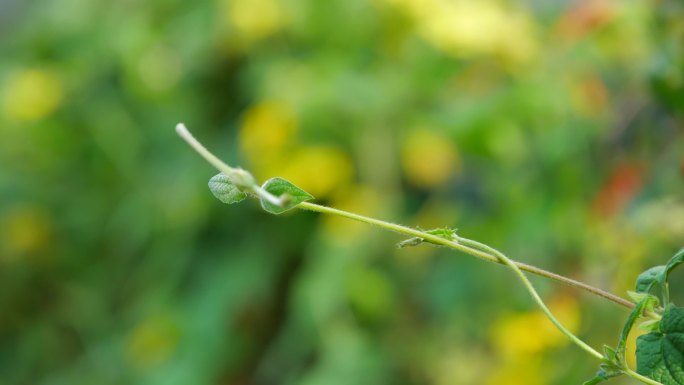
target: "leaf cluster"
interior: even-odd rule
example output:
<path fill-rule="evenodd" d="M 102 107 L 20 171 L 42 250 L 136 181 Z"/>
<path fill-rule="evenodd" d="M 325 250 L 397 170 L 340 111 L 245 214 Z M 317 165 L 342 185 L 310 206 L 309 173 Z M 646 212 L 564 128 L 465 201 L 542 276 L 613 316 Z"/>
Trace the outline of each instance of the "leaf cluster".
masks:
<path fill-rule="evenodd" d="M 210 190 L 214 196 L 222 202 L 228 204 L 232 204 L 240 202 L 245 199 L 248 195 L 253 195 L 259 199 L 264 210 L 272 214 L 280 214 L 289 210 L 295 207 L 302 202 L 313 199 L 313 196 L 285 179 L 278 177 L 272 178 L 266 181 L 260 188 L 275 197 L 279 197 L 279 205 L 253 192 L 251 185 L 246 188 L 241 188 L 228 176 L 221 172 L 210 179 L 208 185 Z"/>
<path fill-rule="evenodd" d="M 630 332 L 639 319 L 643 320 L 639 327 L 650 332 L 637 338 L 636 358 L 637 362 L 636 373 L 666 385 L 684 385 L 684 309 L 670 302 L 669 289 L 669 276 L 673 270 L 684 262 L 684 248 L 681 248 L 666 264 L 650 268 L 641 273 L 636 280 L 635 291 L 629 293 L 636 306 L 630 314 L 624 326 L 616 349 L 604 346 L 604 360 L 594 378 L 587 381 L 585 385 L 597 384 L 611 378 L 629 372 L 625 358 L 626 342 Z"/>

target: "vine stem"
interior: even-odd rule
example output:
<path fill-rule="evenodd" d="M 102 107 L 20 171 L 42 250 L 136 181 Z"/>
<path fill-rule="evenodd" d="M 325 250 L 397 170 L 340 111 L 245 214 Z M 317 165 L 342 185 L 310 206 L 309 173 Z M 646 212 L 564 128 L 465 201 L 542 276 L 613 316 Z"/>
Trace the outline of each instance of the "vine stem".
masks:
<path fill-rule="evenodd" d="M 177 134 L 183 139 L 200 155 L 219 171 L 230 178 L 233 183 L 242 191 L 251 193 L 261 198 L 266 200 L 275 205 L 282 206 L 283 202 L 283 197 L 276 197 L 258 185 L 251 174 L 244 169 L 231 167 L 217 157 L 204 147 L 192 134 L 183 123 L 177 123 L 176 128 Z"/>
<path fill-rule="evenodd" d="M 537 304 L 551 322 L 574 343 L 582 349 L 600 360 L 603 359 L 603 355 L 591 347 L 572 333 L 566 328 L 562 324 L 552 313 L 543 301 L 532 284 L 519 267 L 509 258 L 499 251 L 485 244 L 472 240 L 464 238 L 459 238 L 459 243 L 468 244 L 484 251 L 488 252 L 497 257 L 506 265 L 512 269 L 526 288 Z"/>
<path fill-rule="evenodd" d="M 589 354 L 600 360 L 605 360 L 603 355 L 591 347 L 567 329 L 555 318 L 523 271 L 532 273 L 552 279 L 589 292 L 630 309 L 636 307 L 632 303 L 620 297 L 589 285 L 542 269 L 537 267 L 512 260 L 499 251 L 485 244 L 469 239 L 457 236 L 453 239 L 448 239 L 419 230 L 385 221 L 329 207 L 308 202 L 302 202 L 295 207 L 305 210 L 339 216 L 365 223 L 412 237 L 417 237 L 425 241 L 453 249 L 487 261 L 506 265 L 511 268 L 524 285 L 537 304 L 551 322 L 574 343 Z M 206 149 L 187 129 L 184 124 L 180 123 L 176 126 L 177 133 L 203 157 L 211 164 L 230 178 L 233 183 L 242 191 L 249 192 L 280 206 L 287 197 L 283 196 L 277 197 L 266 191 L 258 185 L 251 174 L 243 169 L 230 167 Z M 662 385 L 661 383 L 641 375 L 628 368 L 623 368 L 625 374 L 647 384 L 654 385 Z"/>
<path fill-rule="evenodd" d="M 187 128 L 184 123 L 178 123 L 175 128 L 178 135 L 184 140 L 200 155 L 219 171 L 230 177 L 238 171 L 239 169 L 231 167 L 217 157 L 204 147 L 190 132 Z"/>
<path fill-rule="evenodd" d="M 499 251 L 483 243 L 459 236 L 455 241 L 444 238 L 422 231 L 401 225 L 329 207 L 308 202 L 303 202 L 295 207 L 305 210 L 339 216 L 372 225 L 408 236 L 421 238 L 432 243 L 448 247 L 487 261 L 506 265 L 512 270 L 524 285 L 539 307 L 558 330 L 584 351 L 602 361 L 604 356 L 572 333 L 557 319 L 543 301 L 533 285 L 525 275 L 523 270 L 561 282 L 590 292 L 628 308 L 634 308 L 634 304 L 620 297 L 589 285 L 533 266 L 512 260 Z M 659 382 L 639 374 L 628 368 L 623 368 L 625 374 L 641 382 L 652 385 L 664 385 Z"/>
<path fill-rule="evenodd" d="M 481 250 L 467 246 L 468 243 L 472 246 L 483 245 L 461 237 L 461 243 L 455 242 L 408 227 L 329 207 L 307 202 L 299 203 L 298 208 L 328 214 L 336 215 L 414 237 L 419 237 L 434 243 L 455 249 L 489 262 L 504 264 L 504 260 Z M 256 184 L 253 177 L 243 169 L 230 167 L 204 147 L 189 131 L 183 123 L 178 123 L 176 127 L 176 132 L 183 139 L 200 155 L 219 171 L 230 177 L 239 188 L 241 184 L 246 184 L 243 188 L 279 206 L 283 202 L 280 198 L 272 195 Z M 579 281 L 524 263 L 512 261 L 519 269 L 557 281 L 588 292 L 630 309 L 634 309 L 635 305 L 629 301 L 616 295 Z"/>
<path fill-rule="evenodd" d="M 303 202 L 296 206 L 302 209 L 340 216 L 366 223 L 409 236 L 422 238 L 427 241 L 454 249 L 491 262 L 496 262 L 504 264 L 511 268 L 524 285 L 537 304 L 547 317 L 562 333 L 583 350 L 600 360 L 604 359 L 603 355 L 581 340 L 561 324 L 547 307 L 536 290 L 517 263 L 507 257 L 496 249 L 475 241 L 459 237 L 456 241 L 447 239 L 418 230 L 392 223 L 320 205 L 307 202 Z"/>
<path fill-rule="evenodd" d="M 349 212 L 342 210 L 307 202 L 302 202 L 296 208 L 339 216 L 379 227 L 388 230 L 413 237 L 418 237 L 433 243 L 457 250 L 486 261 L 502 264 L 505 264 L 503 260 L 496 256 L 484 251 L 473 247 L 477 245 L 486 246 L 480 243 L 464 238 L 459 238 L 459 242 L 451 241 L 441 237 L 408 227 Z M 514 264 L 521 270 L 554 280 L 588 292 L 608 300 L 614 303 L 632 310 L 635 305 L 627 300 L 616 295 L 579 281 L 524 263 L 513 261 Z"/>

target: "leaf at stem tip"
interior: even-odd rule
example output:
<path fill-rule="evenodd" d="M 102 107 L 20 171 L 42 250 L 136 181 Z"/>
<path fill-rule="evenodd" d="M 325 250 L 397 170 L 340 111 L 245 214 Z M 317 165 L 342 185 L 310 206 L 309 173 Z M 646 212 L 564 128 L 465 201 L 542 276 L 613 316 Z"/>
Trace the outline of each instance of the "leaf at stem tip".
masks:
<path fill-rule="evenodd" d="M 280 214 L 293 208 L 305 201 L 315 199 L 312 195 L 298 187 L 292 183 L 282 178 L 276 177 L 270 179 L 263 184 L 262 188 L 276 197 L 284 197 L 280 206 L 267 201 L 261 197 L 261 204 L 263 209 L 268 212 L 274 214 Z"/>
<path fill-rule="evenodd" d="M 213 195 L 222 202 L 227 204 L 231 204 L 239 202 L 245 199 L 247 195 L 241 191 L 234 185 L 229 177 L 222 173 L 219 173 L 210 179 L 208 183 L 209 188 Z"/>
<path fill-rule="evenodd" d="M 637 373 L 643 375 L 660 382 L 665 385 L 684 385 L 684 309 L 670 304 L 666 309 L 660 322 L 659 331 L 653 332 L 640 336 L 637 340 Z"/>

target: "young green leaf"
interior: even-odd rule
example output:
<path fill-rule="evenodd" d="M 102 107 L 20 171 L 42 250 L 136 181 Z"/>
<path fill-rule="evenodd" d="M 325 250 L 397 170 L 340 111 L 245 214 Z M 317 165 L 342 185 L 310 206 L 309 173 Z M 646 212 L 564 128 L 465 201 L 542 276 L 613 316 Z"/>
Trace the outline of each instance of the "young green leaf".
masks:
<path fill-rule="evenodd" d="M 617 364 L 618 362 L 618 356 L 616 350 L 611 347 L 607 345 L 603 345 L 603 354 L 605 358 L 608 362 Z"/>
<path fill-rule="evenodd" d="M 684 385 L 684 309 L 670 304 L 666 309 L 660 323 L 660 330 L 641 336 L 637 339 L 637 373 L 661 382 L 665 385 Z"/>
<path fill-rule="evenodd" d="M 208 183 L 209 188 L 213 195 L 223 203 L 231 204 L 239 202 L 246 198 L 246 193 L 242 192 L 234 185 L 229 177 L 222 173 L 219 173 L 210 179 Z"/>
<path fill-rule="evenodd" d="M 457 229 L 445 228 L 438 228 L 431 230 L 427 231 L 427 233 L 438 236 L 445 239 L 450 240 L 457 240 L 457 234 L 456 236 Z"/>
<path fill-rule="evenodd" d="M 638 293 L 649 293 L 656 283 L 660 282 L 661 277 L 666 267 L 665 265 L 660 265 L 651 268 L 643 272 L 638 276 L 635 287 L 635 291 Z"/>
<path fill-rule="evenodd" d="M 617 357 L 617 361 L 621 366 L 625 364 L 626 361 L 625 356 L 627 339 L 629 334 L 638 318 L 643 314 L 644 310 L 648 309 L 652 309 L 659 303 L 658 298 L 652 295 L 648 295 L 637 304 L 630 314 L 622 330 L 616 351 Z"/>
<path fill-rule="evenodd" d="M 670 259 L 665 267 L 662 278 L 661 279 L 661 283 L 667 283 L 671 271 L 684 262 L 684 248 L 682 248 Z"/>
<path fill-rule="evenodd" d="M 266 211 L 273 214 L 279 214 L 291 209 L 303 202 L 314 198 L 313 196 L 290 182 L 282 178 L 276 177 L 270 179 L 263 184 L 262 188 L 276 197 L 281 197 L 283 200 L 280 206 L 270 202 L 262 198 L 261 201 L 262 208 Z"/>
<path fill-rule="evenodd" d="M 637 304 L 650 295 L 651 294 L 631 291 L 627 291 L 627 294 L 630 299 L 636 304 Z"/>
<path fill-rule="evenodd" d="M 649 319 L 644 321 L 637 327 L 641 330 L 648 332 L 656 332 L 660 330 L 660 319 Z"/>

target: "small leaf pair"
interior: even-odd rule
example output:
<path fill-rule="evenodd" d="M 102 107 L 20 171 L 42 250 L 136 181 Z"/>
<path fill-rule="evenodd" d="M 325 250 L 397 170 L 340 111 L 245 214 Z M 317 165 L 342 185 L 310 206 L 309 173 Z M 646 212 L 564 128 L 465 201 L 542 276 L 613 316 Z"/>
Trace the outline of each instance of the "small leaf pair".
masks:
<path fill-rule="evenodd" d="M 684 248 L 682 248 L 669 260 L 667 264 L 653 267 L 640 274 L 636 283 L 636 293 L 634 297 L 642 296 L 653 297 L 650 293 L 654 289 L 659 288 L 665 309 L 660 320 L 655 320 L 645 325 L 651 332 L 641 336 L 637 340 L 636 356 L 637 360 L 637 373 L 658 381 L 665 385 L 684 385 L 684 308 L 678 307 L 669 302 L 669 275 L 676 267 L 684 263 Z"/>
<path fill-rule="evenodd" d="M 637 338 L 636 356 L 637 360 L 637 373 L 660 382 L 665 385 L 684 385 L 684 309 L 675 306 L 669 302 L 669 275 L 678 266 L 684 263 L 684 247 L 669 260 L 667 264 L 653 267 L 645 271 L 638 276 L 635 287 L 636 292 L 628 293 L 636 305 L 630 314 L 623 328 L 617 348 L 604 347 L 604 361 L 595 377 L 584 383 L 584 385 L 594 385 L 622 374 L 628 371 L 625 355 L 627 338 L 637 320 L 647 314 L 649 318 L 639 327 L 650 332 Z M 665 310 L 661 318 L 658 313 L 663 311 L 658 298 L 652 294 L 655 288 L 659 290 Z"/>
<path fill-rule="evenodd" d="M 618 342 L 617 349 L 614 349 L 609 346 L 605 345 L 603 350 L 604 362 L 600 367 L 594 378 L 585 382 L 584 385 L 593 385 L 624 374 L 627 367 L 625 353 L 626 355 L 626 343 L 629 335 L 636 321 L 643 315 L 645 311 L 652 311 L 658 303 L 657 297 L 649 294 L 640 294 L 632 293 L 640 300 L 630 314 L 623 328 Z"/>
<path fill-rule="evenodd" d="M 264 210 L 272 214 L 280 214 L 293 208 L 305 201 L 313 199 L 313 196 L 290 182 L 282 178 L 276 177 L 268 180 L 260 188 L 280 200 L 280 205 L 260 197 L 261 205 Z M 238 203 L 246 198 L 249 193 L 253 193 L 253 191 L 244 191 L 238 188 L 227 175 L 220 173 L 210 179 L 208 185 L 210 190 L 214 196 L 222 202 L 228 204 Z M 255 189 L 260 187 L 255 186 Z"/>
<path fill-rule="evenodd" d="M 228 204 L 238 203 L 246 198 L 247 194 L 236 187 L 228 176 L 222 173 L 220 173 L 209 179 L 208 186 L 213 195 L 222 202 Z"/>
<path fill-rule="evenodd" d="M 293 208 L 303 202 L 314 199 L 312 195 L 283 178 L 276 177 L 270 179 L 263 184 L 262 188 L 269 193 L 281 199 L 281 204 L 277 205 L 262 198 L 261 201 L 261 205 L 264 210 L 272 214 L 280 214 Z"/>

